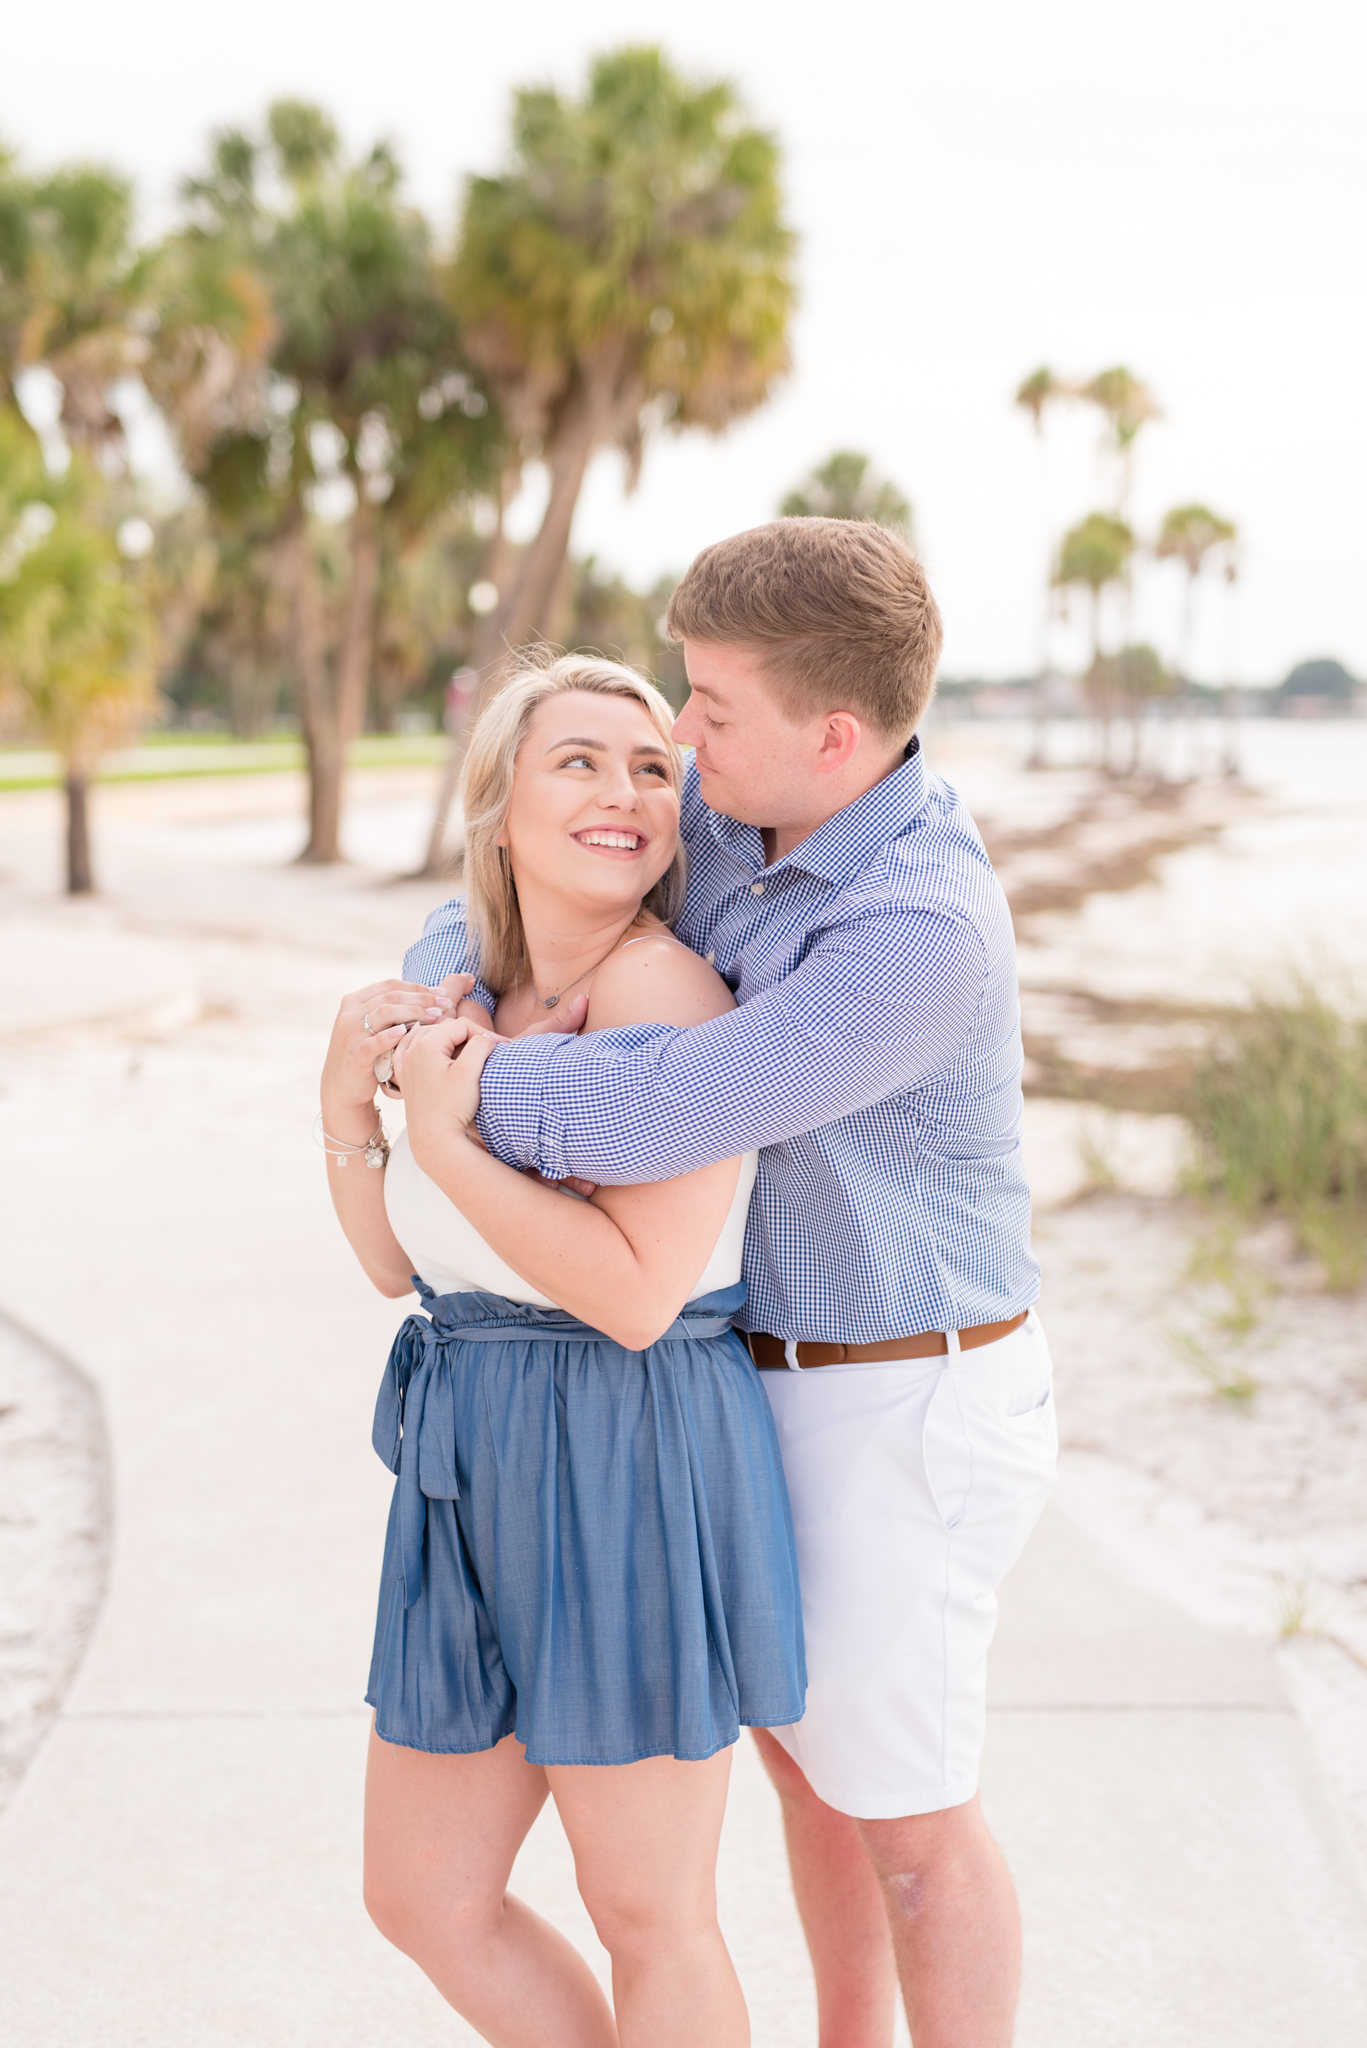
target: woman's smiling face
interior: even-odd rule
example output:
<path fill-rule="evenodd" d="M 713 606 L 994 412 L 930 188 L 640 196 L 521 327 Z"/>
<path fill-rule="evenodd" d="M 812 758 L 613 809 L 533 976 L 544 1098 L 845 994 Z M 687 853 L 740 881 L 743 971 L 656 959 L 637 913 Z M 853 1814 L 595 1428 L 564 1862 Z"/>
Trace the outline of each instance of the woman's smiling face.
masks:
<path fill-rule="evenodd" d="M 669 751 L 644 708 L 629 697 L 567 690 L 544 699 L 534 713 L 517 758 L 511 800 L 499 844 L 508 846 L 519 889 L 529 882 L 562 893 L 606 914 L 638 905 L 669 868 L 678 844 L 679 803 Z"/>

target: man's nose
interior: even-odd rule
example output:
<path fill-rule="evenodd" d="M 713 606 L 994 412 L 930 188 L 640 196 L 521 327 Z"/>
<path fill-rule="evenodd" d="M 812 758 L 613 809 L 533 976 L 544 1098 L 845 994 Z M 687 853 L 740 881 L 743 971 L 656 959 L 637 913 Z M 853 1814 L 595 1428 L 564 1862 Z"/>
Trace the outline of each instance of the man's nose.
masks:
<path fill-rule="evenodd" d="M 687 746 L 695 745 L 695 738 L 692 731 L 693 702 L 691 695 L 677 716 L 672 728 L 672 736 L 677 744 Z"/>

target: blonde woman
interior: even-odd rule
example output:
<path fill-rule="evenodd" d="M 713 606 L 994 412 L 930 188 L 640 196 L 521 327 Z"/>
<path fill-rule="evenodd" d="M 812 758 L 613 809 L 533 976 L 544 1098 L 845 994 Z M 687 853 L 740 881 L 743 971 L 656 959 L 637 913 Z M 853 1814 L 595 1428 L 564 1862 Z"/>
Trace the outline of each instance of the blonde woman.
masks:
<path fill-rule="evenodd" d="M 805 1681 L 794 1545 L 772 1419 L 758 1376 L 729 1320 L 743 1299 L 740 1256 L 756 1156 L 722 1162 L 657 1185 L 601 1188 L 586 1202 L 499 1163 L 473 1137 L 478 1063 L 452 1056 L 477 1027 L 451 1015 L 452 995 L 391 982 L 344 1000 L 321 1084 L 333 1202 L 360 1263 L 382 1293 L 423 1295 L 395 1343 L 376 1415 L 376 1448 L 396 1472 L 369 1695 L 375 1710 L 367 1788 L 366 1897 L 375 1921 L 485 2037 L 508 2048 L 740 2047 L 749 2038 L 744 2003 L 715 1918 L 714 1871 L 731 1751 L 741 1725 L 787 1725 L 802 1715 Z M 587 997 L 586 1029 L 704 1022 L 734 1007 L 727 985 L 669 931 L 684 891 L 678 828 L 681 765 L 665 700 L 634 672 L 603 661 L 568 657 L 516 675 L 484 713 L 471 739 L 464 778 L 469 916 L 502 1037 Z M 515 1854 L 549 1792 L 574 1850 L 579 1887 L 612 1962 L 615 2017 L 579 1953 L 505 1889 Z M 408 1120 L 383 1173 L 365 1171 L 360 1154 L 378 1155 L 372 1061 L 391 1050 Z"/>

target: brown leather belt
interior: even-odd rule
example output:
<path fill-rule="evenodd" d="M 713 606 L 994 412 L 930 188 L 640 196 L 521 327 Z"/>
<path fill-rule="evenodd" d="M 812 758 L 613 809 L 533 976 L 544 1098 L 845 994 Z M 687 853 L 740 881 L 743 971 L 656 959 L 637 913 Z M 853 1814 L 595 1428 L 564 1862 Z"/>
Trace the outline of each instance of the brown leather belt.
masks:
<path fill-rule="evenodd" d="M 799 1369 L 805 1370 L 830 1364 L 889 1362 L 948 1354 L 949 1347 L 944 1332 L 929 1332 L 870 1344 L 846 1344 L 799 1340 L 793 1347 Z M 1028 1310 L 1014 1317 L 961 1330 L 958 1334 L 961 1350 L 971 1350 L 999 1340 L 1022 1326 L 1028 1316 Z M 749 1333 L 748 1342 L 755 1364 L 762 1369 L 790 1368 L 786 1342 L 764 1333 Z"/>

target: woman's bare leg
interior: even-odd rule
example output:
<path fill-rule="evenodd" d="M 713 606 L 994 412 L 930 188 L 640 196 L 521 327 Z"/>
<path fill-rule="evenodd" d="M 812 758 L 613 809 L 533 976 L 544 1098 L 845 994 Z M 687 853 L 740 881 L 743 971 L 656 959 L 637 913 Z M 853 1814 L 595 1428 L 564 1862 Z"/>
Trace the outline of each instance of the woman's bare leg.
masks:
<path fill-rule="evenodd" d="M 505 1890 L 515 1856 L 547 1796 L 546 1773 L 526 1762 L 522 1746 L 511 1736 L 490 1751 L 464 1756 L 430 1754 L 385 1743 L 372 1730 L 367 1773 L 365 1825 L 365 1903 L 380 1932 L 421 1967 L 449 2003 L 498 2048 L 618 2048 L 618 2036 L 608 2004 L 589 1966 L 568 1940 Z"/>
<path fill-rule="evenodd" d="M 545 1773 L 575 1855 L 578 1886 L 601 1940 L 612 1957 L 614 1997 L 621 2048 L 746 2048 L 750 2038 L 745 2004 L 716 1916 L 715 1867 L 732 1757 L 729 1749 L 703 1762 L 658 1758 L 622 1766 L 548 1767 Z"/>

